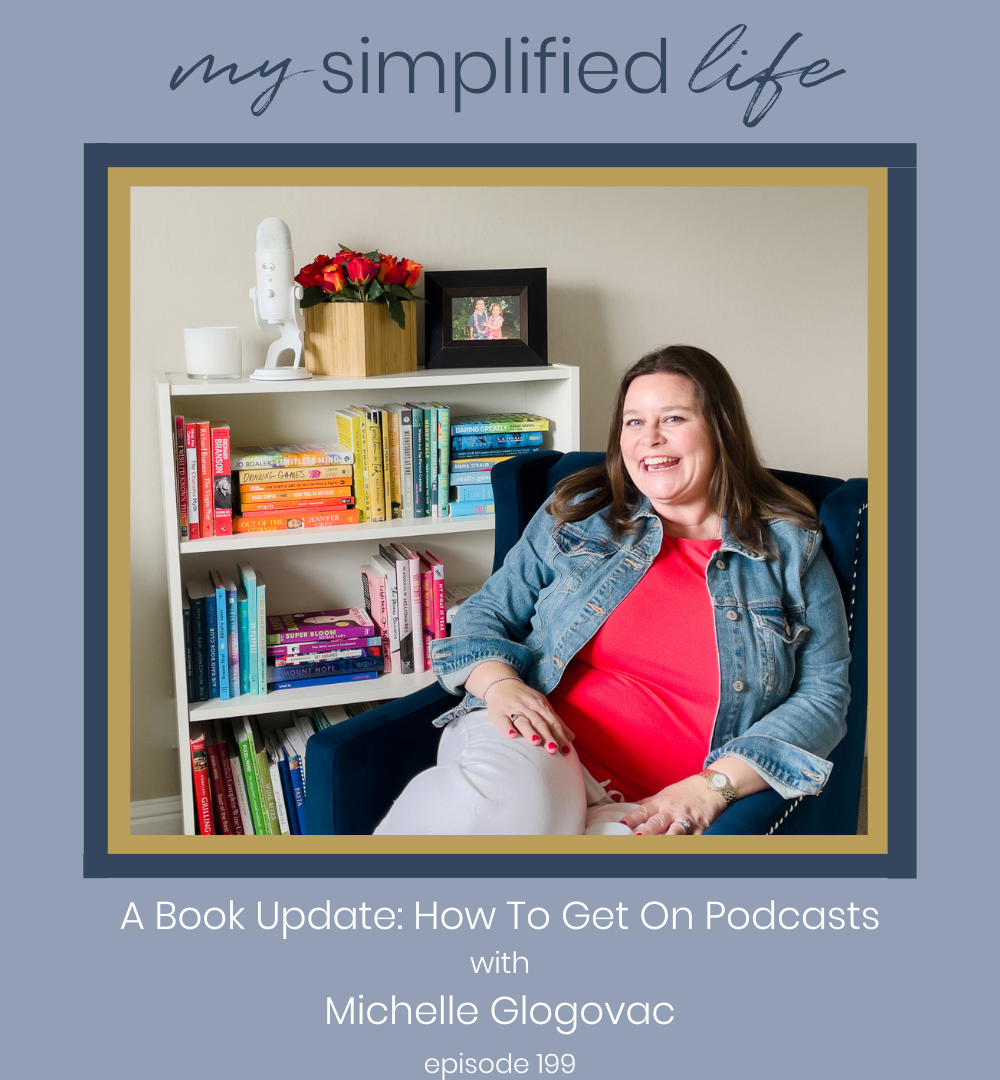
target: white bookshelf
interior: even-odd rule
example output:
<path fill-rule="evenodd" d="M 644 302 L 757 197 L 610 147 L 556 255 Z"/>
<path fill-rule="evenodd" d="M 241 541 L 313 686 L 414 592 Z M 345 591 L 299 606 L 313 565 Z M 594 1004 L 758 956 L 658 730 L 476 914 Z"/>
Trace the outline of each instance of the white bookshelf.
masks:
<path fill-rule="evenodd" d="M 244 535 L 180 542 L 173 423 L 176 414 L 230 424 L 233 446 L 245 445 L 336 441 L 334 412 L 351 404 L 385 405 L 397 401 L 435 400 L 450 406 L 453 417 L 484 412 L 531 412 L 546 416 L 551 423 L 543 447 L 567 452 L 579 449 L 579 375 L 576 366 L 552 365 L 546 367 L 422 370 L 406 374 L 359 379 L 324 377 L 285 383 L 257 383 L 248 379 L 214 382 L 192 381 L 183 374 L 164 374 L 156 378 L 157 408 L 165 530 L 171 648 L 180 777 L 185 834 L 195 832 L 187 725 L 193 720 L 267 714 L 364 700 L 398 698 L 431 684 L 430 672 L 407 676 L 388 674 L 373 680 L 196 703 L 187 704 L 182 607 L 182 584 L 215 568 L 231 574 L 237 561 L 248 561 L 264 573 L 270 613 L 361 605 L 360 566 L 384 543 L 403 538 L 421 550 L 430 547 L 445 563 L 447 581 L 458 585 L 486 579 L 492 566 L 494 517 L 409 519 L 302 531 Z"/>

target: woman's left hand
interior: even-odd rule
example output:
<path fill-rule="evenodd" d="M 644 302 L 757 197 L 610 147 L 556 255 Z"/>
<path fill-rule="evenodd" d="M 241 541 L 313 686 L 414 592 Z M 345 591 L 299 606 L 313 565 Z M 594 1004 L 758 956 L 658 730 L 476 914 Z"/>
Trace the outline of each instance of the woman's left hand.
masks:
<path fill-rule="evenodd" d="M 623 820 L 636 835 L 698 835 L 704 832 L 727 807 L 726 799 L 720 794 L 710 789 L 702 776 L 695 775 L 671 785 L 655 795 L 640 801 L 637 809 L 626 816 Z"/>

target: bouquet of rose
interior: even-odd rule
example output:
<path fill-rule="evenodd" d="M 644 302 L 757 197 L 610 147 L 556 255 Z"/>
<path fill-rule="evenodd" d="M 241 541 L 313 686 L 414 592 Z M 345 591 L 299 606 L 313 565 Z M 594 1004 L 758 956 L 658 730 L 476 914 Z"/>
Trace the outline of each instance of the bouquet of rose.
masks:
<path fill-rule="evenodd" d="M 325 302 L 344 301 L 385 303 L 390 315 L 401 329 L 405 329 L 405 314 L 401 300 L 424 300 L 410 292 L 421 274 L 422 264 L 374 251 L 363 254 L 340 245 L 340 251 L 332 257 L 320 255 L 297 274 L 294 280 L 305 288 L 300 304 L 303 309 Z"/>

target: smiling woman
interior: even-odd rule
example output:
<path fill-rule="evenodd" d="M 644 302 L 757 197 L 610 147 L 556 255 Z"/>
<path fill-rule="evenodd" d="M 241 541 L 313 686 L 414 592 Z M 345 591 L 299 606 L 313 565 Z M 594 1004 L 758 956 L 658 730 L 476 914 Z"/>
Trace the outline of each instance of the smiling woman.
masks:
<path fill-rule="evenodd" d="M 674 346 L 648 354 L 624 375 L 613 406 L 605 462 L 566 478 L 530 523 L 498 572 L 458 612 L 451 637 L 431 644 L 433 666 L 443 687 L 465 699 L 435 722 L 445 727 L 436 766 L 412 780 L 377 831 L 381 833 L 579 834 L 616 832 L 702 834 L 732 802 L 769 786 L 787 798 L 819 794 L 831 770 L 825 757 L 841 738 L 849 698 L 847 625 L 839 587 L 824 553 L 815 511 L 803 496 L 777 481 L 760 462 L 738 390 L 718 359 L 692 346 Z"/>

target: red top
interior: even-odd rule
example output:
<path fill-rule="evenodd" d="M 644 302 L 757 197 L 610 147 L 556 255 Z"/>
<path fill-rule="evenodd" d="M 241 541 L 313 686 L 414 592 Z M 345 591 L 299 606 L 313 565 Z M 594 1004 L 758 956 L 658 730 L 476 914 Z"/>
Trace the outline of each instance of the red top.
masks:
<path fill-rule="evenodd" d="M 670 784 L 701 771 L 708 752 L 719 699 L 719 669 L 713 610 L 706 582 L 706 565 L 721 541 L 680 539 L 664 535 L 660 552 L 640 582 L 614 610 L 594 636 L 573 658 L 558 686 L 547 695 L 552 707 L 576 735 L 575 747 L 584 765 L 599 783 L 610 779 L 609 790 L 632 802 L 649 797 Z"/>

